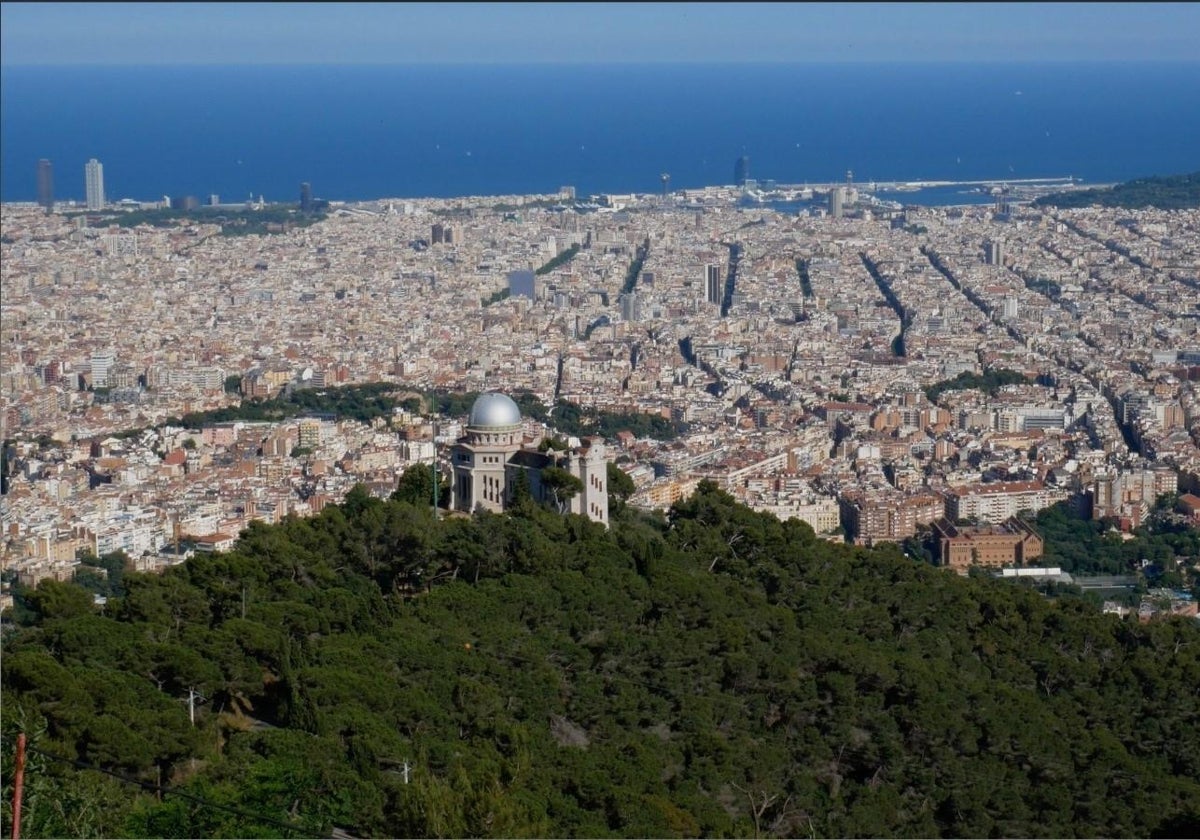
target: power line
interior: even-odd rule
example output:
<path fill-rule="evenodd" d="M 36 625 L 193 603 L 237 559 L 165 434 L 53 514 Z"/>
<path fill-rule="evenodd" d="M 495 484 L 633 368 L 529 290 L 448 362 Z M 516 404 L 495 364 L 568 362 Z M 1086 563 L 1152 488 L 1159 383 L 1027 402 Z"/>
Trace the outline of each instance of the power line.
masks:
<path fill-rule="evenodd" d="M 275 826 L 304 837 L 318 836 L 321 832 L 315 832 L 308 828 L 281 820 L 248 812 L 226 805 L 213 802 L 175 788 L 143 781 L 103 768 L 82 760 L 57 755 L 36 747 L 29 745 L 26 750 L 37 753 L 53 761 L 71 765 L 78 769 L 92 770 L 112 777 L 124 783 L 135 785 L 149 792 L 156 792 L 163 796 L 176 796 L 196 803 L 203 806 L 223 811 L 240 817 Z"/>

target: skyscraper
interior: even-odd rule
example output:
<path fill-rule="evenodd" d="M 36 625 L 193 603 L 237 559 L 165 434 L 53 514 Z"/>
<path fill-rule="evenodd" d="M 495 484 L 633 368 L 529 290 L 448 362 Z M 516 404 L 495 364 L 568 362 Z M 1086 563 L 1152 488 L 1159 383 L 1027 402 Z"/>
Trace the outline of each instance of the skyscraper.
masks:
<path fill-rule="evenodd" d="M 723 271 L 721 266 L 710 264 L 706 266 L 705 298 L 708 303 L 716 305 L 720 305 L 723 297 Z"/>
<path fill-rule="evenodd" d="M 300 186 L 300 206 L 301 212 L 308 213 L 312 211 L 312 195 L 311 184 L 308 182 L 302 182 Z"/>
<path fill-rule="evenodd" d="M 89 160 L 85 166 L 86 206 L 88 210 L 101 210 L 105 205 L 105 198 L 103 172 L 102 164 L 94 158 Z"/>
<path fill-rule="evenodd" d="M 54 204 L 53 193 L 53 169 L 51 161 L 47 159 L 39 159 L 37 167 L 37 178 L 38 204 L 48 210 L 52 209 Z"/>
<path fill-rule="evenodd" d="M 829 212 L 832 217 L 837 218 L 843 218 L 844 214 L 844 204 L 846 197 L 846 190 L 842 187 L 835 187 L 830 190 L 828 199 L 829 203 Z"/>
<path fill-rule="evenodd" d="M 628 322 L 635 322 L 639 320 L 640 314 L 639 302 L 637 293 L 632 291 L 622 295 L 620 299 L 622 319 Z"/>
<path fill-rule="evenodd" d="M 734 172 L 734 178 L 736 186 L 745 186 L 746 182 L 749 178 L 749 166 L 750 160 L 748 156 L 743 155 L 736 160 Z"/>

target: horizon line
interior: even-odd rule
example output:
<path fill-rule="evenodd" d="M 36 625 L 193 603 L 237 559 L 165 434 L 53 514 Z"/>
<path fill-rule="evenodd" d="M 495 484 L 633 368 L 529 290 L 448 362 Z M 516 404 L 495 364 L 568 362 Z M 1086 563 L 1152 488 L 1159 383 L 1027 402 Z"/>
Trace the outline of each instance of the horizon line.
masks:
<path fill-rule="evenodd" d="M 929 189 L 945 189 L 960 186 L 980 186 L 1014 184 L 1056 186 L 1055 182 L 1071 181 L 1088 189 L 1111 187 L 1127 181 L 1090 182 L 1072 175 L 1016 179 L 978 179 L 959 181 L 933 178 L 917 179 L 873 179 L 854 184 L 856 186 L 880 184 L 917 187 L 917 191 Z M 315 198 L 332 203 L 355 204 L 388 201 L 447 201 L 469 199 L 489 199 L 513 197 L 536 198 L 560 195 L 554 191 L 542 192 L 526 192 L 466 193 L 449 195 L 390 195 L 371 198 L 340 198 L 314 195 Z M 779 184 L 773 189 L 782 190 L 807 189 L 843 185 L 843 181 L 804 181 Z M 711 183 L 699 186 L 682 186 L 670 193 L 715 190 L 737 190 L 742 188 L 735 184 Z M 641 196 L 654 197 L 660 194 L 654 190 L 589 192 L 588 197 L 611 196 Z M 252 198 L 213 205 L 198 205 L 195 209 L 199 211 L 257 203 L 257 199 Z M 121 202 L 133 202 L 143 204 L 160 202 L 166 195 L 153 199 L 139 199 L 128 196 L 110 201 L 108 209 L 114 209 Z M 10 200 L 0 200 L 0 205 L 35 205 L 36 199 Z M 1142 175 L 1126 180 L 1137 180 L 1146 178 L 1186 176 L 1192 173 L 1170 173 L 1166 175 Z M 297 204 L 293 199 L 264 199 L 263 204 Z M 83 197 L 62 197 L 61 204 L 76 204 L 85 201 Z M 200 197 L 204 193 L 177 193 L 176 196 Z"/>
<path fill-rule="evenodd" d="M 1159 65 L 1200 64 L 1199 56 L 1193 57 L 1149 58 L 1145 57 L 1116 58 L 1070 57 L 1009 58 L 1005 57 L 964 58 L 836 58 L 739 59 L 663 60 L 650 58 L 631 60 L 540 60 L 534 59 L 504 60 L 368 61 L 341 60 L 319 61 L 253 61 L 199 61 L 23 62 L 0 62 L 0 68 L 45 68 L 198 67 L 494 67 L 564 66 L 577 67 L 696 66 L 840 66 L 905 65 L 924 66 L 947 65 L 1037 65 L 1044 64 L 1107 65 Z"/>

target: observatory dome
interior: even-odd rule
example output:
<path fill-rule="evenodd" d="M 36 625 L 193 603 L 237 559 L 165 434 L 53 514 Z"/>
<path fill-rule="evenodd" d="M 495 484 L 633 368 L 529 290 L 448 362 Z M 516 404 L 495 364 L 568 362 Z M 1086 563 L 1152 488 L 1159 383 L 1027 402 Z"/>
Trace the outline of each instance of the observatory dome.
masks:
<path fill-rule="evenodd" d="M 482 429 L 490 429 L 509 428 L 520 425 L 522 421 L 520 410 L 516 403 L 506 395 L 498 393 L 486 393 L 479 396 L 473 405 L 469 419 L 468 427 Z"/>

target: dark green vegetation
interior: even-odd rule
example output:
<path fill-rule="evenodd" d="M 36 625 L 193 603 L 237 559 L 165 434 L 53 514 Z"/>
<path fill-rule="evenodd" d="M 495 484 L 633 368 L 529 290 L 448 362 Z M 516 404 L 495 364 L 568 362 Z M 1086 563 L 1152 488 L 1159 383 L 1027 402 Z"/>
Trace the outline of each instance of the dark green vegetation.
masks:
<path fill-rule="evenodd" d="M 194 428 L 235 421 L 272 422 L 307 414 L 329 414 L 365 422 L 381 417 L 389 417 L 397 407 L 414 412 L 428 410 L 447 416 L 468 415 L 479 392 L 422 391 L 422 399 L 411 397 L 400 401 L 395 394 L 413 390 L 397 384 L 379 382 L 315 389 L 296 389 L 276 398 L 265 400 L 244 400 L 237 406 L 187 414 L 180 418 L 170 418 L 163 424 Z M 561 433 L 569 435 L 600 435 L 611 440 L 619 431 L 631 431 L 635 436 L 666 440 L 675 439 L 683 426 L 656 415 L 605 411 L 582 407 L 560 399 L 551 413 L 533 393 L 519 392 L 511 395 L 524 415 L 551 425 Z M 136 429 L 121 433 L 124 437 L 135 437 L 143 430 Z"/>
<path fill-rule="evenodd" d="M 129 563 L 129 557 L 121 550 L 96 557 L 90 553 L 80 556 L 81 567 L 76 570 L 74 582 L 95 594 L 107 597 L 124 595 L 124 575 Z"/>
<path fill-rule="evenodd" d="M 581 246 L 576 243 L 553 258 L 536 270 L 535 274 L 541 276 L 550 272 L 569 262 L 578 254 Z"/>
<path fill-rule="evenodd" d="M 434 519 L 429 508 L 374 500 L 360 489 L 316 518 L 249 528 L 234 553 L 198 558 L 157 577 L 126 573 L 123 594 L 98 614 L 84 590 L 50 581 L 22 597 L 23 625 L 3 639 L 4 744 L 23 728 L 33 741 L 23 821 L 27 836 L 326 836 L 335 825 L 357 836 L 1194 836 L 1200 817 L 1200 630 L 1180 618 L 1144 626 L 1103 615 L 1080 599 L 1051 599 L 989 579 L 964 579 L 904 558 L 896 546 L 869 550 L 821 543 L 805 525 L 750 512 L 708 483 L 663 519 L 625 514 L 610 529 L 523 503 L 513 515 Z M 204 697 L 192 727 L 186 711 L 189 688 Z M 88 768 L 101 768 L 152 787 L 149 791 Z M 10 796 L 11 761 L 4 762 L 5 803 Z"/>
<path fill-rule="evenodd" d="M 1030 380 L 1022 373 L 1006 369 L 988 369 L 981 375 L 968 372 L 963 372 L 952 378 L 928 386 L 924 389 L 927 397 L 932 402 L 936 402 L 942 393 L 953 390 L 980 389 L 992 396 L 1003 386 L 1014 384 L 1028 384 Z"/>
<path fill-rule="evenodd" d="M 278 204 L 265 206 L 261 209 L 243 209 L 203 206 L 189 210 L 169 208 L 123 212 L 107 212 L 103 214 L 106 221 L 121 227 L 133 227 L 143 224 L 159 227 L 174 227 L 191 223 L 202 224 L 220 224 L 222 236 L 266 235 L 290 229 L 307 227 L 326 218 L 327 213 L 322 209 L 309 214 L 300 213 L 297 205 Z"/>
<path fill-rule="evenodd" d="M 308 413 L 326 413 L 367 423 L 376 417 L 389 416 L 400 403 L 391 394 L 399 388 L 393 383 L 366 383 L 353 385 L 315 389 L 295 389 L 282 396 L 266 400 L 244 400 L 238 406 L 186 414 L 181 418 L 170 418 L 163 424 L 197 428 L 211 424 L 237 421 L 272 422 Z"/>
<path fill-rule="evenodd" d="M 1133 531 L 1131 540 L 1113 530 L 1111 521 L 1088 519 L 1072 512 L 1065 501 L 1044 509 L 1028 519 L 1045 541 L 1045 552 L 1038 565 L 1057 566 L 1072 574 L 1131 575 L 1140 569 L 1142 559 L 1150 562 L 1147 576 L 1156 585 L 1178 587 L 1185 585 L 1182 565 L 1200 557 L 1200 531 L 1180 522 L 1170 514 L 1176 497 L 1168 494 L 1159 503 L 1147 522 Z"/>
<path fill-rule="evenodd" d="M 606 411 L 587 407 L 582 407 L 561 399 L 557 404 L 549 421 L 558 431 L 575 436 L 598 435 L 610 440 L 620 431 L 630 431 L 635 437 L 661 440 L 672 440 L 677 437 L 683 426 L 658 415 Z"/>
<path fill-rule="evenodd" d="M 399 479 L 397 487 L 390 498 L 394 501 L 406 502 L 418 506 L 432 506 L 434 497 L 434 466 L 415 465 L 406 469 Z M 448 508 L 451 497 L 451 490 L 449 482 L 444 476 L 439 476 L 437 496 L 438 508 Z"/>
<path fill-rule="evenodd" d="M 1107 188 L 1098 188 L 1055 193 L 1038 198 L 1032 203 L 1036 206 L 1053 206 L 1061 208 L 1077 208 L 1097 205 L 1105 207 L 1132 209 L 1155 207 L 1161 209 L 1191 209 L 1200 208 L 1200 171 L 1189 174 L 1140 178 Z"/>

